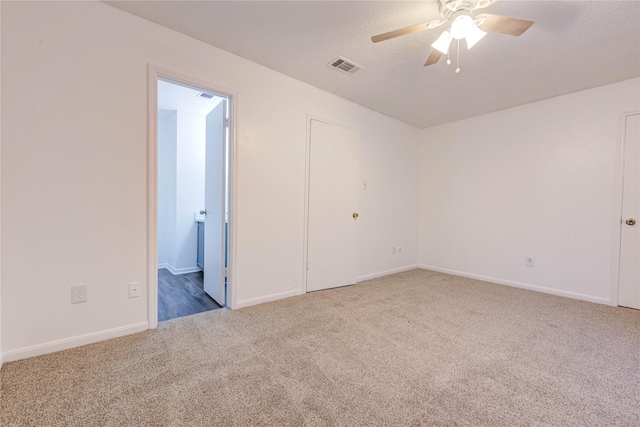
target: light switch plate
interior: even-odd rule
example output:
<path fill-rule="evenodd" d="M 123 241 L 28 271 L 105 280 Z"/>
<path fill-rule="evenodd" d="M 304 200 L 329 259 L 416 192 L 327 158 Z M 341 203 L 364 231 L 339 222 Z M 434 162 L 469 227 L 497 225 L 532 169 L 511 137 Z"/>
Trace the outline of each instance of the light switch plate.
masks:
<path fill-rule="evenodd" d="M 130 283 L 129 284 L 129 298 L 133 298 L 140 297 L 141 295 L 140 282 L 132 282 Z"/>

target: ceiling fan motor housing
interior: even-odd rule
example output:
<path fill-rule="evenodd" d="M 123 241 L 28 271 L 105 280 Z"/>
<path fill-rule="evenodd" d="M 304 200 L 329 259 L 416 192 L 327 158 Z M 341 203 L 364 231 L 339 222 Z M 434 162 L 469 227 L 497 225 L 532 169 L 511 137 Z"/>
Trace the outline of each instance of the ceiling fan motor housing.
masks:
<path fill-rule="evenodd" d="M 455 1 L 451 1 L 447 3 L 440 2 L 439 9 L 440 14 L 448 21 L 450 21 L 461 14 L 470 14 L 473 10 L 477 8 L 477 1 L 463 0 L 459 0 Z"/>

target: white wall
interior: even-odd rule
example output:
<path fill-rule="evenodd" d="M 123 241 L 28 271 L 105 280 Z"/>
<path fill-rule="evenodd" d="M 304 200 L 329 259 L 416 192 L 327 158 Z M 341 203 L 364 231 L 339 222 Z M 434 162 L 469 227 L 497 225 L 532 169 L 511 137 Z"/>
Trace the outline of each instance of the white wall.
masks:
<path fill-rule="evenodd" d="M 3 2 L 2 21 L 2 145 L 2 350 L 7 358 L 15 359 L 147 328 L 146 290 L 143 285 L 143 298 L 127 299 L 127 284 L 135 280 L 147 285 L 146 163 L 147 159 L 147 65 L 149 63 L 236 91 L 235 247 L 233 296 L 236 307 L 302 292 L 306 117 L 308 112 L 361 130 L 361 169 L 370 186 L 362 201 L 361 276 L 368 276 L 409 266 L 417 263 L 418 195 L 418 130 L 238 57 L 98 2 Z M 69 286 L 78 283 L 88 283 L 88 303 L 71 305 Z M 403 255 L 391 255 L 391 245 L 403 245 Z"/>
<path fill-rule="evenodd" d="M 159 110 L 157 137 L 158 143 L 158 266 L 174 265 L 175 261 L 176 207 L 176 179 L 177 157 L 176 153 L 177 147 L 177 110 Z"/>
<path fill-rule="evenodd" d="M 158 264 L 160 268 L 167 268 L 175 274 L 198 271 L 196 263 L 197 251 L 197 228 L 193 214 L 204 208 L 205 136 L 206 115 L 179 110 L 169 117 L 167 109 L 159 114 L 158 127 Z"/>
<path fill-rule="evenodd" d="M 197 226 L 195 222 L 194 213 L 204 209 L 205 159 L 206 116 L 185 111 L 178 110 L 177 131 L 177 157 L 176 188 L 177 192 L 176 219 L 175 262 L 173 266 L 177 272 L 197 271 Z"/>
<path fill-rule="evenodd" d="M 612 247 L 616 220 L 614 216 L 619 165 L 621 113 L 640 109 L 640 87 L 639 78 L 614 84 L 439 126 L 421 131 L 420 169 L 420 263 L 426 268 L 451 272 L 608 304 L 611 292 Z M 535 267 L 525 267 L 525 256 L 535 257 Z"/>

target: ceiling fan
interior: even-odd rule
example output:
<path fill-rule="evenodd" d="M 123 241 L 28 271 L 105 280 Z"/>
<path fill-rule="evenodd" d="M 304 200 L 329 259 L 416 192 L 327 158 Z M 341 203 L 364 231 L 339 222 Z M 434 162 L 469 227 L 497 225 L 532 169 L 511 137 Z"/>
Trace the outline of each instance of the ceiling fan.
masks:
<path fill-rule="evenodd" d="M 424 64 L 426 66 L 436 64 L 443 54 L 449 54 L 449 48 L 453 41 L 457 39 L 458 57 L 458 65 L 456 69 L 456 73 L 460 72 L 459 63 L 460 40 L 465 39 L 468 50 L 485 36 L 487 32 L 495 32 L 515 36 L 519 36 L 532 26 L 533 21 L 491 14 L 479 14 L 474 18 L 470 15 L 475 10 L 488 7 L 497 0 L 437 0 L 441 19 L 436 19 L 374 36 L 370 39 L 375 43 L 420 31 L 433 29 L 449 23 L 449 29 L 444 31 L 432 45 L 433 49 Z M 449 58 L 446 63 L 451 63 Z"/>

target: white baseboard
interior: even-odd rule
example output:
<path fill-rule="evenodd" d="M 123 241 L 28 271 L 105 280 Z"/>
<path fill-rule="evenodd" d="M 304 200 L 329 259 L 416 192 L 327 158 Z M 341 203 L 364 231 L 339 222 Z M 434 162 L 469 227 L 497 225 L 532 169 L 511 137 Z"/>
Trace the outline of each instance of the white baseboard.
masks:
<path fill-rule="evenodd" d="M 157 268 L 160 269 L 168 269 L 169 265 L 168 263 L 159 263 Z"/>
<path fill-rule="evenodd" d="M 297 289 L 289 291 L 253 298 L 238 301 L 238 302 L 234 308 L 235 309 L 252 306 L 263 303 L 270 302 L 290 297 L 295 296 L 301 295 L 305 293 L 303 289 Z"/>
<path fill-rule="evenodd" d="M 234 309 L 246 307 L 263 303 L 275 301 L 281 299 L 306 294 L 302 288 L 294 290 L 278 293 L 260 297 L 242 300 L 239 301 Z M 357 282 L 363 281 L 392 274 L 419 268 L 418 264 L 403 267 L 384 271 L 372 274 L 362 276 L 357 278 Z"/>
<path fill-rule="evenodd" d="M 148 329 L 148 322 L 145 321 L 140 323 L 75 337 L 68 338 L 37 345 L 4 352 L 2 356 L 3 361 L 7 362 L 19 360 L 59 351 L 81 346 L 131 334 L 144 331 Z"/>
<path fill-rule="evenodd" d="M 164 268 L 165 268 L 174 275 L 178 275 L 196 272 L 202 271 L 202 269 L 196 266 L 194 267 L 176 268 L 166 263 Z"/>
<path fill-rule="evenodd" d="M 419 268 L 420 266 L 416 264 L 411 265 L 393 269 L 388 270 L 376 273 L 365 275 L 358 277 L 357 282 L 360 282 L 385 276 L 393 274 L 411 270 Z"/>
<path fill-rule="evenodd" d="M 540 292 L 575 299 L 596 303 L 608 305 L 612 305 L 608 298 L 596 297 L 589 295 L 568 291 L 561 290 L 523 283 L 505 280 L 469 273 L 426 265 L 419 265 L 419 268 L 448 274 L 480 280 L 487 282 Z"/>

